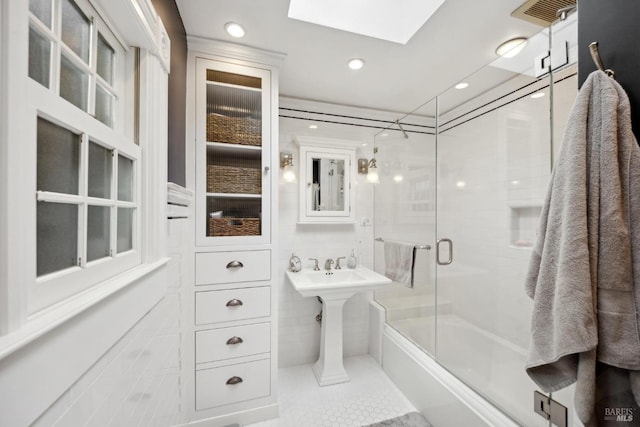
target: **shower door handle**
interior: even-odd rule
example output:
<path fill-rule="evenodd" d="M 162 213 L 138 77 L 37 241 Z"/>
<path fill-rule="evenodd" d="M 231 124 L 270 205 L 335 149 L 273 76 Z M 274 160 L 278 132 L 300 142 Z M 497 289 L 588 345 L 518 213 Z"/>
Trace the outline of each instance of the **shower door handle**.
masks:
<path fill-rule="evenodd" d="M 452 263 L 453 259 L 453 243 L 451 239 L 446 238 L 442 238 L 437 241 L 436 248 L 436 261 L 438 265 L 448 265 Z M 445 261 L 441 261 L 440 256 L 440 248 L 442 243 L 448 243 L 449 247 L 449 256 L 447 260 Z"/>

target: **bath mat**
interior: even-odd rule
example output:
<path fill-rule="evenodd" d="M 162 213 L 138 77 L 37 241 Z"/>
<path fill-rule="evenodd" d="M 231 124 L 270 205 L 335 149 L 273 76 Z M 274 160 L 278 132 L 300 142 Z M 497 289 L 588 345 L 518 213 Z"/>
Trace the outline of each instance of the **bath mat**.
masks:
<path fill-rule="evenodd" d="M 364 427 L 433 427 L 422 414 L 418 412 L 411 412 L 404 415 L 387 420 L 371 424 Z"/>

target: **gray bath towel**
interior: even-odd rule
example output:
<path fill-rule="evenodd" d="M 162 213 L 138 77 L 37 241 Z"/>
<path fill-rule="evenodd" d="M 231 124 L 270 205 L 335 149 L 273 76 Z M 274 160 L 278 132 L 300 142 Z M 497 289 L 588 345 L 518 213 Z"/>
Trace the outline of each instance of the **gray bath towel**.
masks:
<path fill-rule="evenodd" d="M 531 378 L 546 392 L 552 392 L 576 382 L 575 406 L 578 416 L 586 425 L 595 425 L 594 408 L 597 362 L 632 371 L 640 371 L 640 343 L 637 309 L 640 305 L 640 150 L 631 130 L 629 100 L 620 85 L 599 70 L 589 76 L 579 93 L 570 115 L 561 150 L 554 169 L 541 216 L 538 239 L 533 251 L 525 287 L 527 293 L 533 300 L 530 349 L 526 369 Z M 632 383 L 637 377 L 637 372 L 632 372 Z"/>
<path fill-rule="evenodd" d="M 384 245 L 385 267 L 385 276 L 395 281 L 405 284 L 410 287 L 413 287 L 413 277 L 415 261 L 415 244 L 407 242 L 385 240 Z"/>

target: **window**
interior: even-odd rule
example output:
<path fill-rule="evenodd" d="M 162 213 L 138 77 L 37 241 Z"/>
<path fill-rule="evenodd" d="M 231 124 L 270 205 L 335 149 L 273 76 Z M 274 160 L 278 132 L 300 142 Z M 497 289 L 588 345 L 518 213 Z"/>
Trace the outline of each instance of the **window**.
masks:
<path fill-rule="evenodd" d="M 134 72 L 125 50 L 86 0 L 29 0 L 29 76 L 33 81 L 30 102 L 35 111 L 37 156 L 36 213 L 36 282 L 29 303 L 32 312 L 68 297 L 140 263 L 139 239 L 139 192 L 140 149 L 125 129 L 126 108 L 125 76 Z"/>
<path fill-rule="evenodd" d="M 118 69 L 118 58 L 123 61 L 123 50 L 102 20 L 99 19 L 86 0 L 29 0 L 30 19 L 29 38 L 29 76 L 64 99 L 108 126 L 113 128 L 115 124 L 116 104 L 120 94 L 117 88 L 118 80 L 123 78 L 122 69 Z"/>

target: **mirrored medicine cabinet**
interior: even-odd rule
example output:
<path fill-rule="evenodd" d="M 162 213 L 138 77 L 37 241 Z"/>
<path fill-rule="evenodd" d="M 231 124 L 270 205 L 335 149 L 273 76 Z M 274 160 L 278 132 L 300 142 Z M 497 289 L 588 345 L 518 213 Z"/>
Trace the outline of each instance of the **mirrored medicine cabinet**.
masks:
<path fill-rule="evenodd" d="M 298 137 L 294 140 L 300 148 L 299 165 L 299 224 L 355 224 L 355 189 L 353 185 L 356 161 L 355 157 L 357 141 L 320 138 Z"/>

